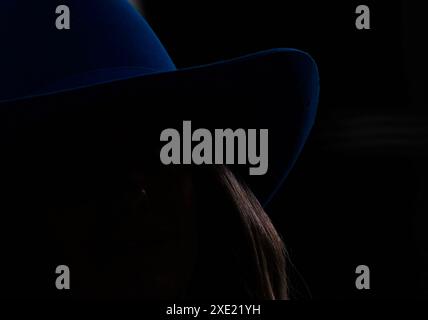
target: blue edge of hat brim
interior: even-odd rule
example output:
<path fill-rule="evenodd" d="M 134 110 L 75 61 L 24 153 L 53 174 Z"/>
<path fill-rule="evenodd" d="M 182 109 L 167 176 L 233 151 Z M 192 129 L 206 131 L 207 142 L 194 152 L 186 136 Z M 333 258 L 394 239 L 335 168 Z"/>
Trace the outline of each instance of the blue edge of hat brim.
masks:
<path fill-rule="evenodd" d="M 272 49 L 239 57 L 234 59 L 226 60 L 208 64 L 191 67 L 160 73 L 153 73 L 147 74 L 146 69 L 143 75 L 138 74 L 138 67 L 134 70 L 127 68 L 125 74 L 117 76 L 117 73 L 111 78 L 106 77 L 101 80 L 97 79 L 92 82 L 90 78 L 84 85 L 72 84 L 73 83 L 63 85 L 60 89 L 41 91 L 31 95 L 0 101 L 0 111 L 5 105 L 10 104 L 16 105 L 20 103 L 38 98 L 48 97 L 53 95 L 72 94 L 72 92 L 82 90 L 89 90 L 105 85 L 112 85 L 128 81 L 138 81 L 138 78 L 150 79 L 150 77 L 175 77 L 179 78 L 182 74 L 193 74 L 197 76 L 207 70 L 226 68 L 239 64 L 245 63 L 249 63 L 248 67 L 259 64 L 271 60 L 275 60 L 274 65 L 279 66 L 274 70 L 270 70 L 273 74 L 276 72 L 281 72 L 281 63 L 291 64 L 296 66 L 296 71 L 298 75 L 296 79 L 302 83 L 300 95 L 305 102 L 303 103 L 304 109 L 303 111 L 305 120 L 300 133 L 300 142 L 294 151 L 292 158 L 288 160 L 288 164 L 281 177 L 278 178 L 272 191 L 261 203 L 265 206 L 269 204 L 284 182 L 302 150 L 305 142 L 309 134 L 314 123 L 318 105 L 320 88 L 318 68 L 316 63 L 310 55 L 302 51 L 294 49 Z M 253 79 L 257 81 L 257 73 Z"/>

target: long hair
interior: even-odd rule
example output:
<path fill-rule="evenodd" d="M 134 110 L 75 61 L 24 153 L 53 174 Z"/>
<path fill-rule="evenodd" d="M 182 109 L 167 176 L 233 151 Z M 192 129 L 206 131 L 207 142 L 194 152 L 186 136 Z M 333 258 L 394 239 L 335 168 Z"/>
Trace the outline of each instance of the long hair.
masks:
<path fill-rule="evenodd" d="M 236 298 L 260 300 L 268 300 L 287 299 L 286 255 L 284 243 L 260 203 L 248 187 L 237 179 L 233 173 L 225 166 L 214 167 L 201 169 L 194 175 L 194 186 L 196 198 L 198 231 L 198 250 L 194 275 L 192 284 L 187 293 L 190 297 L 199 299 L 224 298 Z"/>

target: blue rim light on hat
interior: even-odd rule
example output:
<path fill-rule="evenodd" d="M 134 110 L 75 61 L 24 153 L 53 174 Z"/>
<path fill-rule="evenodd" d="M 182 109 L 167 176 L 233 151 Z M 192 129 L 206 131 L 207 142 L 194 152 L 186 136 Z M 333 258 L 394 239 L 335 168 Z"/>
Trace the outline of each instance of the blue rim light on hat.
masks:
<path fill-rule="evenodd" d="M 261 111 L 268 117 L 281 121 L 275 132 L 284 132 L 284 136 L 277 139 L 281 144 L 269 148 L 279 150 L 278 156 L 270 155 L 273 160 L 269 169 L 275 177 L 268 180 L 270 192 L 262 197 L 265 204 L 269 202 L 284 180 L 297 158 L 314 122 L 319 96 L 319 86 L 318 69 L 313 59 L 305 53 L 292 49 L 274 49 L 227 61 L 178 70 L 164 47 L 143 17 L 125 0 L 1 0 L 0 5 L 0 36 L 2 47 L 0 54 L 0 111 L 12 102 L 21 101 L 27 104 L 37 97 L 69 93 L 80 88 L 92 88 L 96 92 L 99 85 L 113 82 L 122 85 L 141 80 L 145 84 L 152 79 L 166 78 L 170 87 L 172 79 L 175 87 L 187 86 L 193 81 L 195 88 L 206 83 L 215 86 L 215 81 L 200 81 L 219 74 L 224 74 L 223 82 L 227 83 L 226 87 L 231 87 L 239 81 L 241 86 L 260 84 L 260 91 L 248 90 L 248 94 L 265 95 L 267 90 L 272 96 L 269 101 L 277 103 L 269 113 L 264 105 Z M 68 5 L 71 13 L 71 30 L 58 30 L 55 25 L 57 15 L 55 11 L 58 5 Z M 281 86 L 281 82 L 293 83 L 294 97 L 290 99 L 290 93 L 282 94 L 287 88 Z M 280 101 L 282 97 L 291 101 Z M 3 112 L 2 117 L 9 116 Z"/>

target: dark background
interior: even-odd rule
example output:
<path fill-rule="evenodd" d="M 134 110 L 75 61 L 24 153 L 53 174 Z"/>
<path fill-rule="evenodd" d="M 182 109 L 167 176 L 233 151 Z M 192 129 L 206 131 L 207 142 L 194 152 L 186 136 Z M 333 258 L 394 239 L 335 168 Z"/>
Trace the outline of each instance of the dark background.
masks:
<path fill-rule="evenodd" d="M 302 156 L 279 194 L 267 209 L 284 238 L 294 267 L 290 267 L 291 293 L 293 298 L 375 298 L 428 297 L 427 211 L 428 207 L 427 174 L 428 116 L 426 90 L 427 52 L 423 47 L 427 29 L 421 4 L 406 4 L 402 1 L 364 1 L 371 9 L 371 30 L 359 31 L 355 28 L 355 10 L 361 1 L 325 1 L 317 3 L 306 1 L 274 1 L 252 2 L 240 0 L 228 1 L 169 1 L 158 0 L 143 2 L 143 10 L 149 22 L 167 48 L 178 68 L 216 61 L 274 47 L 294 47 L 309 52 L 318 63 L 321 77 L 321 95 L 317 122 Z M 371 291 L 359 291 L 355 289 L 355 268 L 363 263 L 371 268 Z"/>

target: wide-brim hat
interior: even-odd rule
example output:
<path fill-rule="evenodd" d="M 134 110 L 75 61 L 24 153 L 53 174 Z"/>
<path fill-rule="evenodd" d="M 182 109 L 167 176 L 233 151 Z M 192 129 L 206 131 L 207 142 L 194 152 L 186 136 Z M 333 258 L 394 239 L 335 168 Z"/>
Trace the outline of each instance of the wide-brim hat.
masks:
<path fill-rule="evenodd" d="M 24 166 L 44 161 L 43 153 L 49 151 L 52 163 L 57 160 L 54 150 L 74 150 L 68 154 L 77 162 L 96 162 L 93 157 L 97 152 L 111 158 L 129 158 L 131 162 L 144 156 L 143 150 L 154 150 L 150 157 L 159 161 L 160 134 L 162 129 L 173 128 L 180 130 L 183 121 L 191 121 L 194 128 L 269 129 L 269 169 L 263 176 L 248 176 L 249 164 L 232 166 L 234 171 L 250 185 L 263 204 L 268 202 L 284 180 L 297 158 L 314 122 L 319 94 L 319 79 L 316 63 L 307 53 L 293 49 L 275 49 L 251 54 L 238 58 L 190 68 L 177 69 L 161 43 L 143 17 L 125 0 L 46 0 L 42 1 L 4 0 L 0 2 L 0 34 L 2 45 L 0 56 L 0 145 L 3 150 L 3 159 L 10 157 L 9 161 L 16 162 L 15 154 L 19 150 L 19 163 Z M 80 148 L 81 141 L 87 141 L 85 147 Z M 77 158 L 77 152 L 85 155 Z"/>

